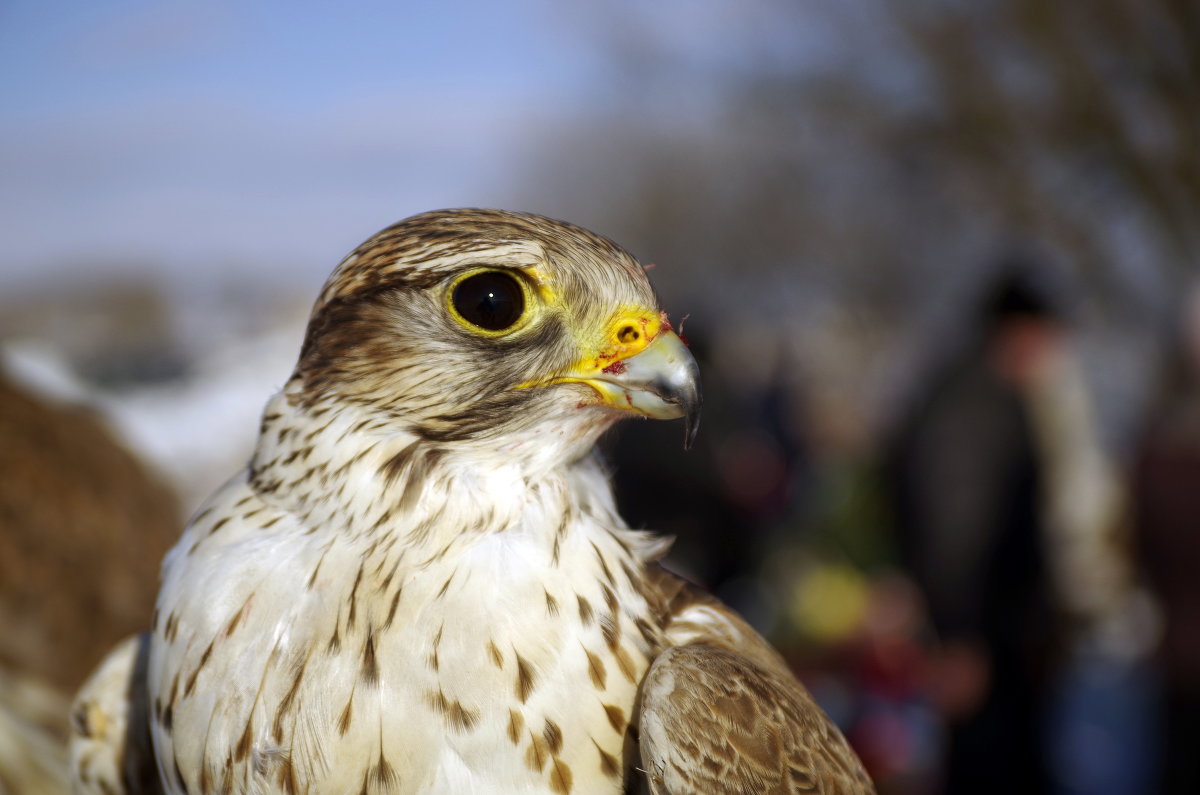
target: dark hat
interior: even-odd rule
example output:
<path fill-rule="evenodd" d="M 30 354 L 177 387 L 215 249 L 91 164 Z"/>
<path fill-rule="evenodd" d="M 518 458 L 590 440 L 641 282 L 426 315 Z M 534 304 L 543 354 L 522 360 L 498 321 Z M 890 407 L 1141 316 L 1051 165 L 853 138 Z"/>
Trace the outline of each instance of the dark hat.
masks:
<path fill-rule="evenodd" d="M 1066 321 L 1067 313 L 1061 288 L 1055 289 L 1049 267 L 1025 255 L 1017 256 L 1010 255 L 999 262 L 992 280 L 983 290 L 980 314 L 991 327 L 1005 320 L 1022 318 Z"/>

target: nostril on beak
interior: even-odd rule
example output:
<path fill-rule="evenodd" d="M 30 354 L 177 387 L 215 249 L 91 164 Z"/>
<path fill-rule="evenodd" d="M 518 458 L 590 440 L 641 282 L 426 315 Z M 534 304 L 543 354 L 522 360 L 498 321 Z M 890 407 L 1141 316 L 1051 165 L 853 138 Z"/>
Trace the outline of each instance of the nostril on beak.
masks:
<path fill-rule="evenodd" d="M 617 338 L 620 343 L 627 344 L 635 342 L 641 337 L 640 333 L 636 327 L 630 324 L 627 324 L 619 329 L 617 333 Z"/>

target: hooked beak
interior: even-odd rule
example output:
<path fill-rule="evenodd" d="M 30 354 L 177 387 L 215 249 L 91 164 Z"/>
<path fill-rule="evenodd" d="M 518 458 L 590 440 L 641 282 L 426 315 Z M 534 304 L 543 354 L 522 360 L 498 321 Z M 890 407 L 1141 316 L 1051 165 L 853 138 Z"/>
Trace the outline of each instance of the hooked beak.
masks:
<path fill-rule="evenodd" d="M 699 384 L 699 371 L 695 359 L 677 334 L 668 327 L 660 330 L 649 343 L 632 355 L 613 360 L 598 371 L 570 373 L 555 380 L 587 384 L 597 392 L 603 404 L 614 408 L 657 419 L 671 419 L 684 417 L 686 421 L 684 447 L 689 448 L 697 435 L 702 399 Z"/>

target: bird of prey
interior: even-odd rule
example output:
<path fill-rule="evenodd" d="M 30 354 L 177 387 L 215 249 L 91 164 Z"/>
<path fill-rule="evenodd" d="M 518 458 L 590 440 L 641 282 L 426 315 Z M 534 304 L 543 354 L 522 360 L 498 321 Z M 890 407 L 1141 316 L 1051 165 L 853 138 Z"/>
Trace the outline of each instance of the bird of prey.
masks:
<path fill-rule="evenodd" d="M 341 261 L 316 301 L 294 375 L 265 408 L 256 450 L 247 468 L 208 499 L 164 562 L 162 586 L 150 632 L 113 652 L 76 699 L 72 750 L 77 792 L 322 793 L 867 793 L 874 789 L 843 737 L 793 677 L 780 657 L 736 614 L 658 566 L 668 543 L 623 523 L 592 445 L 621 417 L 685 418 L 688 441 L 696 432 L 700 400 L 696 363 L 662 311 L 638 261 L 614 243 L 580 228 L 534 215 L 485 210 L 449 210 L 416 215 L 378 233 Z"/>

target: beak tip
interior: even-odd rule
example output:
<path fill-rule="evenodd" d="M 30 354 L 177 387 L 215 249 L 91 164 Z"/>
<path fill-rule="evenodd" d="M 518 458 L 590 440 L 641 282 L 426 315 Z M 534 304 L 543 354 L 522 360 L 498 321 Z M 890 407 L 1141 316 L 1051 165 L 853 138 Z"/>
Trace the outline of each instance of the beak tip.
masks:
<path fill-rule="evenodd" d="M 684 450 L 688 450 L 692 447 L 696 437 L 698 429 L 698 422 L 689 422 L 685 430 L 685 434 L 683 446 Z"/>
<path fill-rule="evenodd" d="M 701 399 L 698 388 L 695 388 L 695 393 L 685 403 L 685 433 L 683 446 L 686 451 L 691 448 L 698 434 L 701 414 Z"/>

